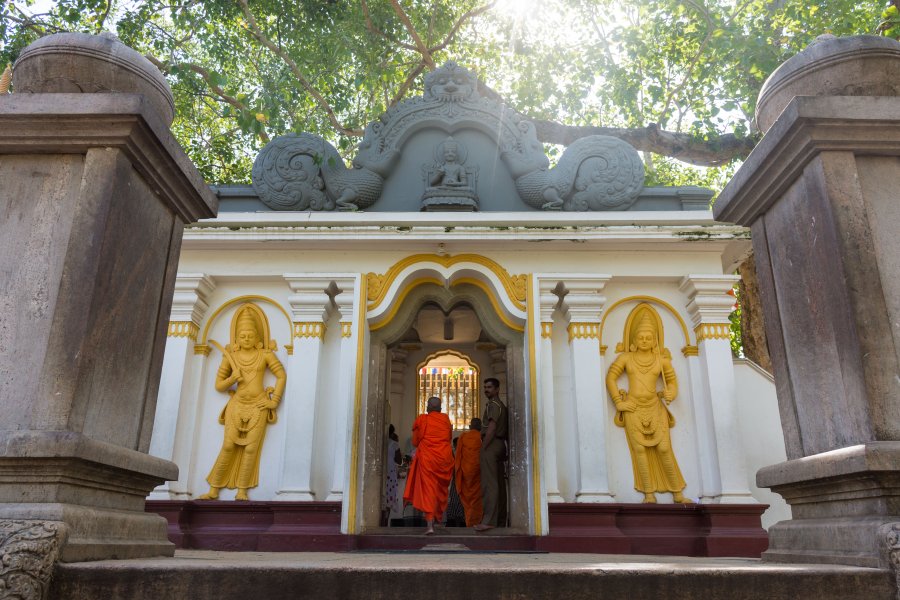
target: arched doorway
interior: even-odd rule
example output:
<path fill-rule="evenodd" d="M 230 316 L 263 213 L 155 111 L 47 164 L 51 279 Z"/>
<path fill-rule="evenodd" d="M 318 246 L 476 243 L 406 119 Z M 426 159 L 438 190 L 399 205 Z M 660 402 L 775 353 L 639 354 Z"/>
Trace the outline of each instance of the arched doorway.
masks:
<path fill-rule="evenodd" d="M 408 452 L 407 443 L 417 411 L 421 368 L 433 360 L 453 356 L 443 368 L 450 369 L 449 363 L 466 357 L 468 367 L 477 370 L 475 382 L 450 381 L 450 373 L 446 373 L 450 392 L 462 387 L 475 402 L 461 407 L 462 419 L 480 416 L 481 382 L 485 377 L 495 377 L 501 381 L 502 397 L 509 409 L 508 518 L 510 533 L 530 533 L 533 527 L 529 493 L 530 421 L 527 417 L 527 402 L 525 384 L 524 316 L 518 321 L 498 311 L 497 291 L 470 278 L 462 278 L 454 283 L 441 283 L 429 277 L 422 281 L 411 278 L 407 288 L 398 290 L 398 304 L 390 312 L 391 318 L 371 328 L 364 405 L 359 418 L 364 437 L 359 458 L 361 472 L 358 515 L 361 534 L 375 530 L 379 524 L 385 466 L 385 441 L 388 424 L 393 422 L 400 437 L 402 452 Z"/>

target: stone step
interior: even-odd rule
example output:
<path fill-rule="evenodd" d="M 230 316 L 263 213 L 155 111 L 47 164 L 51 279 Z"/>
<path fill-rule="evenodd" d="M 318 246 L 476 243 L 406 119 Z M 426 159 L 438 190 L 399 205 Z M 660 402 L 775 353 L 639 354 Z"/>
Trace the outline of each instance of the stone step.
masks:
<path fill-rule="evenodd" d="M 174 558 L 167 558 L 59 564 L 54 574 L 50 598 L 56 600 L 137 600 L 150 599 L 283 600 L 359 598 L 369 600 L 473 600 L 483 598 L 551 600 L 808 600 L 887 600 L 895 598 L 893 573 L 884 570 L 828 565 L 771 564 L 749 559 L 666 557 L 582 554 L 461 552 L 459 548 L 431 548 L 420 550 L 336 553 L 286 553 L 179 551 Z"/>

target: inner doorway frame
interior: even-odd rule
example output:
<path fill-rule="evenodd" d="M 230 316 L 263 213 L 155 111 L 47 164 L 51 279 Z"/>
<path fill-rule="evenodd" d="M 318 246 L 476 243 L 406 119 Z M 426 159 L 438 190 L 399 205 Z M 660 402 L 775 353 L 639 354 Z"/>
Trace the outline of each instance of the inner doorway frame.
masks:
<path fill-rule="evenodd" d="M 540 535 L 539 477 L 537 440 L 534 429 L 535 410 L 529 376 L 528 362 L 533 356 L 524 302 L 518 309 L 511 301 L 510 284 L 466 268 L 448 269 L 418 265 L 418 269 L 408 269 L 401 285 L 393 285 L 393 303 L 376 312 L 371 310 L 367 313 L 368 334 L 364 344 L 365 357 L 359 409 L 356 416 L 356 441 L 359 445 L 355 457 L 355 477 L 350 491 L 353 501 L 348 512 L 348 533 L 363 534 L 376 532 L 379 525 L 386 431 L 385 412 L 390 371 L 389 346 L 397 342 L 409 328 L 422 305 L 430 301 L 448 311 L 456 304 L 464 301 L 474 308 L 487 335 L 506 350 L 507 362 L 506 394 L 510 417 L 509 510 L 511 527 L 507 530 L 509 534 Z"/>

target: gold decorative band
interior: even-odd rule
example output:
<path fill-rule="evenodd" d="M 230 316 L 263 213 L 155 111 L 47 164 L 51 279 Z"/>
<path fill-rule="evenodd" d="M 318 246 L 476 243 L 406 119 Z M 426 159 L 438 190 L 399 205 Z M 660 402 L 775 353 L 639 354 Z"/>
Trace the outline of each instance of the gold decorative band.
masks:
<path fill-rule="evenodd" d="M 576 339 L 600 339 L 600 323 L 570 323 L 567 329 L 570 342 Z"/>
<path fill-rule="evenodd" d="M 694 356 L 699 356 L 699 350 L 698 346 L 692 345 L 687 345 L 682 348 L 682 352 L 685 357 Z"/>
<path fill-rule="evenodd" d="M 184 337 L 196 342 L 199 331 L 199 327 L 191 321 L 169 321 L 167 337 Z"/>
<path fill-rule="evenodd" d="M 204 344 L 195 344 L 194 349 L 194 354 L 197 355 L 209 356 L 211 352 L 211 346 Z"/>
<path fill-rule="evenodd" d="M 713 339 L 718 339 L 727 340 L 731 338 L 730 324 L 726 323 L 704 323 L 699 325 L 694 329 L 696 337 L 698 343 L 704 340 Z"/>
<path fill-rule="evenodd" d="M 342 338 L 350 338 L 352 334 L 352 322 L 340 322 L 341 330 L 341 334 Z"/>
<path fill-rule="evenodd" d="M 553 322 L 541 322 L 541 338 L 550 338 L 552 335 Z"/>
<path fill-rule="evenodd" d="M 605 356 L 608 346 L 606 345 L 602 345 L 601 343 L 599 350 L 601 356 Z"/>
<path fill-rule="evenodd" d="M 293 336 L 297 338 L 316 338 L 323 339 L 325 334 L 326 327 L 324 323 L 320 322 L 293 322 Z"/>

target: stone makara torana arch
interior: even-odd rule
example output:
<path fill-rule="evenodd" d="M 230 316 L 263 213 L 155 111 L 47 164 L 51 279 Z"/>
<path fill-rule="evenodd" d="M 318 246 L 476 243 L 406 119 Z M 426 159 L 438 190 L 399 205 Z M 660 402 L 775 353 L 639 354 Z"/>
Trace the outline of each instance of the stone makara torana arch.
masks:
<path fill-rule="evenodd" d="M 310 211 L 367 209 L 380 199 L 385 182 L 400 161 L 405 143 L 418 132 L 433 128 L 447 134 L 434 148 L 434 161 L 421 164 L 424 180 L 422 210 L 478 210 L 478 166 L 466 164 L 466 146 L 452 137 L 462 130 L 475 130 L 489 138 L 513 182 L 523 209 L 582 211 L 629 209 L 642 191 L 644 183 L 643 163 L 634 148 L 617 138 L 596 135 L 583 138 L 568 146 L 555 167 L 549 168 L 549 160 L 536 136 L 535 125 L 499 101 L 480 96 L 474 73 L 450 61 L 426 76 L 424 95 L 401 102 L 368 125 L 351 169 L 347 168 L 335 148 L 319 136 L 307 133 L 280 136 L 268 144 L 258 156 L 252 170 L 252 183 L 261 201 L 274 210 Z"/>

